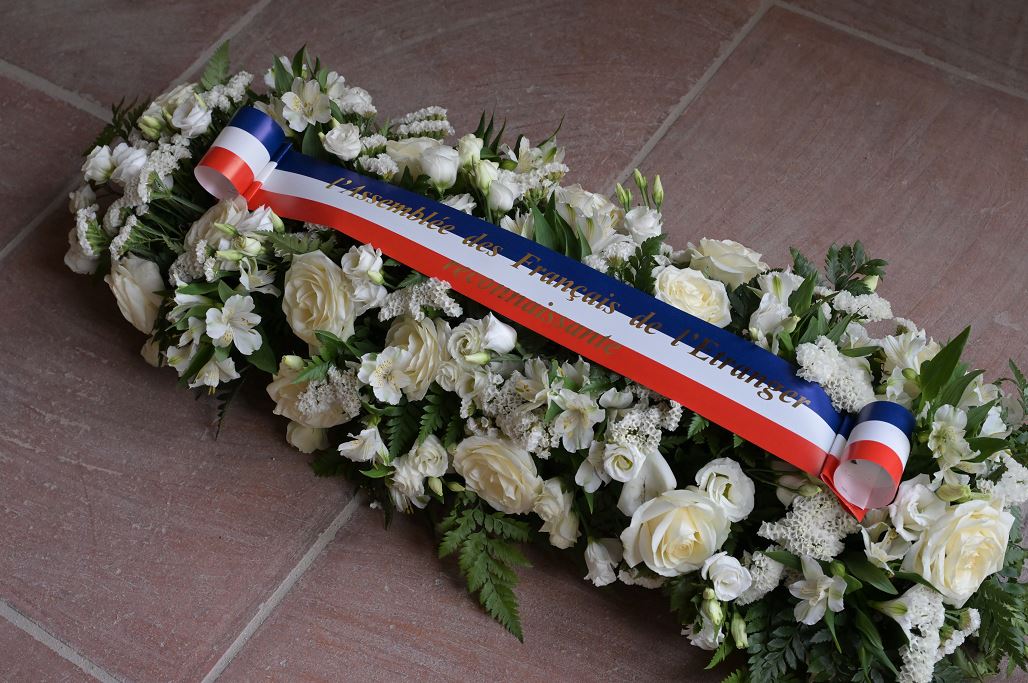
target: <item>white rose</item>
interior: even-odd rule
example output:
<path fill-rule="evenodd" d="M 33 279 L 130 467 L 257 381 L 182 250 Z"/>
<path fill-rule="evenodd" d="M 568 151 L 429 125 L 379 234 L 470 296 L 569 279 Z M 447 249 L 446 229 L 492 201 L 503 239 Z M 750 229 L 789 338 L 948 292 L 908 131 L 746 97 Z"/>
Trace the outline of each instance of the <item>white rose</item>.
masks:
<path fill-rule="evenodd" d="M 347 123 L 339 124 L 333 122 L 333 126 L 329 133 L 323 135 L 322 142 L 325 150 L 344 161 L 350 161 L 359 156 L 362 150 L 360 131 L 355 125 Z"/>
<path fill-rule="evenodd" d="M 704 562 L 701 569 L 701 577 L 705 580 L 710 580 L 717 600 L 726 601 L 734 600 L 752 585 L 752 578 L 750 572 L 735 558 L 722 551 L 713 555 Z"/>
<path fill-rule="evenodd" d="M 706 492 L 714 502 L 722 506 L 730 522 L 737 522 L 743 520 L 752 512 L 754 505 L 755 486 L 753 480 L 747 476 L 737 462 L 729 458 L 718 458 L 709 462 L 697 472 L 696 479 L 698 487 Z"/>
<path fill-rule="evenodd" d="M 481 160 L 474 165 L 474 179 L 476 186 L 482 193 L 487 194 L 491 185 L 498 177 L 499 167 L 497 162 L 486 160 Z"/>
<path fill-rule="evenodd" d="M 290 267 L 286 274 L 282 307 L 291 328 L 297 336 L 315 348 L 321 346 L 315 334 L 317 330 L 327 331 L 345 340 L 353 334 L 355 312 L 351 286 L 342 269 L 320 250 L 294 256 Z"/>
<path fill-rule="evenodd" d="M 524 449 L 506 439 L 474 436 L 462 441 L 456 448 L 453 458 L 454 470 L 465 479 L 467 487 L 496 509 L 507 514 L 522 514 L 530 512 L 544 483 L 538 475 L 532 456 Z"/>
<path fill-rule="evenodd" d="M 475 165 L 481 159 L 481 152 L 484 146 L 484 141 L 473 134 L 468 133 L 459 139 L 457 148 L 460 165 L 467 168 Z"/>
<path fill-rule="evenodd" d="M 722 508 L 701 491 L 691 489 L 668 491 L 641 505 L 632 516 L 630 526 L 621 533 L 625 560 L 631 568 L 643 562 L 649 569 L 662 576 L 671 577 L 700 569 L 706 559 L 720 549 L 729 534 L 729 522 Z"/>
<path fill-rule="evenodd" d="M 361 463 L 370 462 L 381 463 L 388 455 L 388 450 L 377 427 L 370 427 L 363 430 L 357 435 L 349 434 L 351 440 L 340 444 L 337 448 L 340 455 L 354 462 Z"/>
<path fill-rule="evenodd" d="M 353 417 L 339 401 L 322 401 L 317 404 L 321 410 L 314 412 L 300 410 L 301 398 L 311 385 L 309 381 L 295 382 L 303 366 L 292 367 L 284 357 L 266 390 L 269 396 L 275 403 L 274 414 L 283 416 L 294 422 L 313 428 L 326 428 L 343 424 Z"/>
<path fill-rule="evenodd" d="M 888 507 L 889 515 L 897 534 L 908 541 L 914 541 L 925 530 L 932 526 L 946 510 L 947 504 L 935 494 L 935 487 L 931 487 L 929 475 L 921 474 L 900 484 L 895 500 Z"/>
<path fill-rule="evenodd" d="M 647 239 L 661 234 L 662 224 L 661 214 L 657 211 L 643 206 L 639 206 L 627 212 L 625 216 L 625 224 L 628 232 L 636 243 L 640 244 Z"/>
<path fill-rule="evenodd" d="M 329 443 L 325 429 L 307 426 L 297 422 L 290 421 L 287 426 L 286 438 L 288 443 L 301 452 L 309 454 L 319 450 L 327 449 Z"/>
<path fill-rule="evenodd" d="M 455 184 L 459 165 L 458 151 L 446 145 L 439 145 L 425 150 L 420 158 L 423 171 L 429 178 L 434 187 L 440 192 L 450 188 Z"/>
<path fill-rule="evenodd" d="M 394 471 L 387 484 L 395 508 L 403 512 L 409 512 L 412 505 L 420 509 L 426 506 L 429 499 L 424 490 L 424 476 L 411 462 L 408 456 L 400 456 L 393 461 Z"/>
<path fill-rule="evenodd" d="M 98 184 L 102 184 L 108 181 L 115 168 L 110 148 L 106 145 L 94 147 L 90 152 L 81 168 L 85 180 L 93 182 Z"/>
<path fill-rule="evenodd" d="M 442 318 L 431 319 L 426 318 L 419 322 L 408 316 L 403 316 L 394 320 L 387 334 L 386 347 L 400 347 L 406 351 L 407 363 L 405 371 L 411 383 L 402 389 L 410 400 L 422 400 L 438 374 L 446 358 L 445 351 L 450 332 L 448 323 Z"/>
<path fill-rule="evenodd" d="M 471 214 L 477 205 L 472 196 L 467 193 L 448 196 L 441 200 L 441 203 L 464 213 Z M 503 220 L 509 220 L 505 216 Z"/>
<path fill-rule="evenodd" d="M 180 103 L 175 109 L 171 119 L 171 125 L 178 129 L 183 136 L 190 139 L 205 133 L 211 124 L 212 116 L 211 111 L 199 98 L 193 97 Z"/>
<path fill-rule="evenodd" d="M 725 285 L 721 282 L 709 279 L 700 272 L 691 268 L 682 269 L 669 265 L 660 269 L 656 276 L 655 287 L 656 298 L 723 329 L 731 322 L 730 306 Z"/>
<path fill-rule="evenodd" d="M 480 364 L 489 360 L 484 354 L 487 350 L 499 353 L 508 353 L 513 350 L 517 340 L 516 330 L 499 320 L 490 312 L 483 318 L 476 320 L 465 320 L 454 329 L 447 343 L 447 349 L 454 360 L 461 364 Z"/>
<path fill-rule="evenodd" d="M 352 284 L 355 315 L 359 316 L 371 308 L 380 307 L 389 292 L 382 284 L 383 280 L 382 271 L 384 264 L 381 251 L 367 244 L 357 246 L 351 247 L 347 253 L 343 255 L 340 261 L 340 265 Z"/>
<path fill-rule="evenodd" d="M 440 141 L 425 137 L 418 137 L 397 141 L 393 140 L 387 141 L 385 153 L 398 165 L 397 177 L 401 176 L 405 169 L 409 170 L 412 178 L 416 179 L 424 173 L 421 162 L 424 151 L 441 145 Z"/>
<path fill-rule="evenodd" d="M 950 508 L 929 528 L 925 530 L 903 560 L 902 569 L 916 573 L 932 584 L 952 607 L 960 608 L 975 593 L 986 578 L 1002 568 L 1011 529 L 1014 519 L 1011 514 L 984 500 L 972 500 Z"/>
<path fill-rule="evenodd" d="M 544 521 L 540 531 L 549 533 L 549 538 L 551 545 L 563 549 L 572 547 L 576 542 L 580 534 L 578 517 L 573 508 L 573 495 L 562 490 L 559 479 L 552 478 L 545 481 L 533 508 L 534 512 Z"/>
<path fill-rule="evenodd" d="M 440 477 L 444 476 L 449 466 L 449 458 L 446 450 L 435 435 L 430 435 L 413 449 L 410 456 L 410 464 L 425 477 Z"/>
<path fill-rule="evenodd" d="M 232 238 L 215 227 L 217 223 L 235 225 L 244 219 L 248 215 L 245 199 L 240 196 L 236 196 L 230 199 L 223 199 L 210 208 L 198 219 L 191 226 L 184 239 L 187 252 L 194 253 L 198 244 L 205 241 L 209 247 L 215 250 L 230 249 Z"/>
<path fill-rule="evenodd" d="M 690 266 L 713 278 L 733 287 L 737 287 L 768 269 L 768 265 L 760 260 L 762 255 L 732 240 L 715 240 L 704 238 L 700 240 L 699 247 L 689 244 L 688 251 L 690 258 Z"/>
<path fill-rule="evenodd" d="M 115 296 L 121 313 L 136 329 L 147 334 L 152 331 L 162 298 L 157 292 L 165 288 L 164 282 L 156 263 L 130 255 L 112 264 L 111 272 L 105 277 L 105 281 L 110 287 Z"/>
<path fill-rule="evenodd" d="M 497 179 L 493 181 L 489 187 L 487 201 L 489 207 L 492 211 L 505 214 L 512 209 L 514 203 L 520 194 L 520 188 L 512 183 Z"/>
<path fill-rule="evenodd" d="M 153 104 L 162 111 L 156 114 L 165 113 L 170 115 L 184 102 L 194 99 L 194 94 L 197 83 L 184 83 L 176 86 L 156 98 Z"/>
<path fill-rule="evenodd" d="M 121 143 L 114 148 L 111 154 L 111 160 L 114 165 L 114 169 L 110 176 L 111 182 L 123 188 L 127 187 L 136 183 L 148 156 L 146 150 L 133 147 L 125 143 Z"/>
<path fill-rule="evenodd" d="M 641 470 L 647 457 L 636 446 L 614 443 L 609 443 L 604 446 L 603 457 L 603 470 L 611 479 L 621 482 L 628 482 L 635 478 Z"/>
<path fill-rule="evenodd" d="M 622 558 L 623 552 L 620 540 L 613 538 L 605 538 L 598 541 L 590 539 L 585 554 L 585 561 L 589 572 L 584 578 L 591 581 L 595 586 L 600 587 L 611 584 L 617 580 L 615 570 Z"/>

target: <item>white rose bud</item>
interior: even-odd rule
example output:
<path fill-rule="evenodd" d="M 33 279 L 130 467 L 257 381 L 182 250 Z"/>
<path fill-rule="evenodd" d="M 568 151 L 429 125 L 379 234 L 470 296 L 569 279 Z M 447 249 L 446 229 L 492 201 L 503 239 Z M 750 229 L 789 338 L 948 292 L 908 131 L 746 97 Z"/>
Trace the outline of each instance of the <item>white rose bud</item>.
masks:
<path fill-rule="evenodd" d="M 494 180 L 489 187 L 487 200 L 490 209 L 495 212 L 506 213 L 511 210 L 519 194 L 518 189 L 509 183 L 499 180 Z"/>
<path fill-rule="evenodd" d="M 682 269 L 672 266 L 665 266 L 656 274 L 655 293 L 656 298 L 708 322 L 718 327 L 726 327 L 731 321 L 730 305 L 725 286 L 722 282 L 706 278 L 702 273 L 691 268 Z"/>
<path fill-rule="evenodd" d="M 671 577 L 700 569 L 705 561 L 723 545 L 729 534 L 729 522 L 722 508 L 701 491 L 694 489 L 668 491 L 640 505 L 633 514 L 630 525 L 620 536 L 624 547 L 624 559 L 631 568 L 642 563 L 660 576 Z"/>
<path fill-rule="evenodd" d="M 474 174 L 474 178 L 476 186 L 482 193 L 487 194 L 492 184 L 496 179 L 498 175 L 499 165 L 495 162 L 487 160 L 481 160 L 475 167 Z"/>
<path fill-rule="evenodd" d="M 164 289 L 164 282 L 156 263 L 130 255 L 112 264 L 111 272 L 105 277 L 105 281 L 110 287 L 116 298 L 120 310 L 125 318 L 139 331 L 149 334 L 153 328 L 162 298 L 157 292 Z"/>
<path fill-rule="evenodd" d="M 540 530 L 549 534 L 550 543 L 557 548 L 565 549 L 573 546 L 580 535 L 578 517 L 573 508 L 573 494 L 562 490 L 559 479 L 553 478 L 544 482 L 542 489 L 534 505 L 533 510 L 544 522 Z"/>
<path fill-rule="evenodd" d="M 327 151 L 344 161 L 350 161 L 359 156 L 362 150 L 360 131 L 355 125 L 347 123 L 341 124 L 333 119 L 333 126 L 329 133 L 321 135 L 322 144 Z"/>
<path fill-rule="evenodd" d="M 714 593 L 718 600 L 725 601 L 733 600 L 750 588 L 752 582 L 752 578 L 748 570 L 735 558 L 722 551 L 717 553 L 706 560 L 703 564 L 701 570 L 701 577 L 711 582 Z"/>
<path fill-rule="evenodd" d="M 472 436 L 461 442 L 454 451 L 453 464 L 455 471 L 464 478 L 467 488 L 473 491 L 494 508 L 507 514 L 522 514 L 530 512 L 543 486 L 543 480 L 538 476 L 534 460 L 526 450 L 506 439 Z"/>
<path fill-rule="evenodd" d="M 611 479 L 621 482 L 629 482 L 639 474 L 647 456 L 635 446 L 615 443 L 610 443 L 605 446 L 603 456 L 603 470 Z"/>
<path fill-rule="evenodd" d="M 709 277 L 720 281 L 733 287 L 737 287 L 768 269 L 768 265 L 761 261 L 761 254 L 751 250 L 740 244 L 731 240 L 715 240 L 702 238 L 698 247 L 689 244 L 690 266 L 702 272 Z"/>
<path fill-rule="evenodd" d="M 457 149 L 459 156 L 459 161 L 461 166 L 467 168 L 474 166 L 480 159 L 482 150 L 484 145 L 484 141 L 474 135 L 469 133 L 460 138 Z"/>
<path fill-rule="evenodd" d="M 424 173 L 428 175 L 433 186 L 441 193 L 455 184 L 459 163 L 458 152 L 451 147 L 444 145 L 428 148 L 422 155 L 421 162 Z"/>
<path fill-rule="evenodd" d="M 410 462 L 414 469 L 426 477 L 435 478 L 443 477 L 449 466 L 449 458 L 446 450 L 435 435 L 430 435 L 414 448 L 410 457 Z"/>
<path fill-rule="evenodd" d="M 81 169 L 85 179 L 94 183 L 102 184 L 108 181 L 115 168 L 112 156 L 111 149 L 106 145 L 95 147 L 88 155 Z"/>

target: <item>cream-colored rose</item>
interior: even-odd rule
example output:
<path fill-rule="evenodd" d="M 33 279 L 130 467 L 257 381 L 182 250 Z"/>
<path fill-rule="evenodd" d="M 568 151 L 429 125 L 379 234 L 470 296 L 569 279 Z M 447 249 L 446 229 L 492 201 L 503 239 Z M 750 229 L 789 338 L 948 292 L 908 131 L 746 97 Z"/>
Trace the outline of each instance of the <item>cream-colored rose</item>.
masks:
<path fill-rule="evenodd" d="M 387 334 L 385 347 L 401 347 L 409 354 L 405 371 L 411 381 L 403 390 L 410 400 L 422 400 L 433 382 L 438 376 L 442 363 L 447 359 L 446 346 L 450 332 L 448 323 L 440 318 L 417 321 L 408 316 L 403 316 L 394 321 Z"/>
<path fill-rule="evenodd" d="M 320 250 L 295 256 L 286 274 L 282 304 L 283 310 L 294 333 L 313 347 L 319 347 L 320 343 L 314 333 L 319 330 L 327 331 L 345 340 L 353 334 L 355 316 L 352 287 L 341 268 Z"/>
<path fill-rule="evenodd" d="M 718 327 L 726 327 L 731 321 L 730 305 L 725 286 L 722 282 L 709 279 L 697 270 L 690 268 L 678 268 L 670 265 L 661 268 L 656 275 L 655 288 L 656 298 L 708 322 Z"/>
<path fill-rule="evenodd" d="M 110 287 L 117 301 L 121 314 L 138 330 L 144 333 L 151 333 L 162 298 L 157 292 L 165 288 L 164 282 L 156 263 L 131 255 L 112 264 L 111 272 L 105 277 L 105 281 Z"/>
<path fill-rule="evenodd" d="M 472 436 L 461 442 L 455 449 L 453 461 L 454 470 L 464 478 L 467 487 L 496 509 L 507 514 L 522 514 L 530 512 L 543 486 L 543 480 L 538 476 L 534 461 L 527 451 L 506 439 Z"/>
<path fill-rule="evenodd" d="M 717 240 L 702 238 L 698 247 L 690 243 L 688 249 L 691 267 L 701 271 L 706 275 L 734 287 L 738 287 L 767 270 L 769 266 L 761 260 L 762 255 L 732 240 Z"/>
<path fill-rule="evenodd" d="M 267 393 L 276 404 L 273 412 L 305 426 L 322 429 L 339 425 L 348 421 L 354 416 L 347 413 L 342 403 L 338 401 L 328 401 L 312 402 L 306 411 L 301 409 L 301 398 L 309 388 L 310 382 L 305 381 L 297 383 L 295 381 L 302 368 L 299 364 L 291 364 L 284 358 L 280 363 L 278 371 L 273 377 L 273 381 L 267 386 Z"/>
<path fill-rule="evenodd" d="M 661 576 L 670 577 L 695 571 L 724 544 L 729 532 L 729 522 L 722 507 L 713 502 L 707 494 L 690 486 L 689 489 L 668 491 L 644 503 L 635 510 L 629 527 L 622 532 L 621 539 L 624 546 L 624 559 L 631 568 L 642 563 Z"/>
<path fill-rule="evenodd" d="M 990 501 L 972 500 L 950 508 L 929 527 L 923 531 L 921 536 L 904 558 L 902 570 L 915 572 L 933 585 L 944 597 L 946 602 L 959 609 L 975 593 L 986 578 L 1002 568 L 1010 532 L 1014 519 L 1011 514 L 997 507 Z"/>
<path fill-rule="evenodd" d="M 291 420 L 287 426 L 286 438 L 288 443 L 298 450 L 304 453 L 312 453 L 318 450 L 322 450 L 327 448 L 329 444 L 326 432 L 323 428 L 310 427 Z"/>

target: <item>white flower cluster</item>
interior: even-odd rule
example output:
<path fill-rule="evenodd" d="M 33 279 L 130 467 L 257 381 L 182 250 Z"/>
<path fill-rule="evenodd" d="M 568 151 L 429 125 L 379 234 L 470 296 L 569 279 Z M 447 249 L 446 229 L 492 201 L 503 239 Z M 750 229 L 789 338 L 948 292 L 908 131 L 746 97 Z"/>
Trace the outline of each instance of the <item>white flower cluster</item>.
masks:
<path fill-rule="evenodd" d="M 848 314 L 858 315 L 870 322 L 875 322 L 892 319 L 893 315 L 890 303 L 875 293 L 856 295 L 844 290 L 837 293 L 832 301 L 832 307 L 836 310 Z"/>
<path fill-rule="evenodd" d="M 805 556 L 825 561 L 835 558 L 843 549 L 843 538 L 859 530 L 859 526 L 853 517 L 843 508 L 834 495 L 826 491 L 822 491 L 811 497 L 799 496 L 793 501 L 791 510 L 778 522 L 762 522 L 758 535 L 781 545 L 796 556 Z"/>
<path fill-rule="evenodd" d="M 797 376 L 818 383 L 827 393 L 836 409 L 845 413 L 855 413 L 874 400 L 875 396 L 871 381 L 871 372 L 867 360 L 863 358 L 854 358 L 843 355 L 832 341 L 823 335 L 814 343 L 800 344 L 795 351 L 799 368 Z"/>

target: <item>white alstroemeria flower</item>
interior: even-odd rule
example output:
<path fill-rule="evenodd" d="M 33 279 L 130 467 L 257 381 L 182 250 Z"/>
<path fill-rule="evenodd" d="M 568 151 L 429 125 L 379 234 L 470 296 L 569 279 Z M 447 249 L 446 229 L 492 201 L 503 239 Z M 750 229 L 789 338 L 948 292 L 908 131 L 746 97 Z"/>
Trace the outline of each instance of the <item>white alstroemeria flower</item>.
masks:
<path fill-rule="evenodd" d="M 662 228 L 662 216 L 657 210 L 648 208 L 644 206 L 637 206 L 626 213 L 624 223 L 628 233 L 636 243 L 640 244 L 647 239 L 661 234 Z"/>
<path fill-rule="evenodd" d="M 178 344 L 167 349 L 165 353 L 169 366 L 173 367 L 181 377 L 191 363 L 193 358 L 206 331 L 206 323 L 202 318 L 190 317 L 187 322 L 187 329 L 180 336 Z"/>
<path fill-rule="evenodd" d="M 729 458 L 718 458 L 711 461 L 698 471 L 696 477 L 697 485 L 706 492 L 712 499 L 723 507 L 730 522 L 737 522 L 746 518 L 754 508 L 755 485 L 752 479 L 747 476 L 737 462 Z"/>
<path fill-rule="evenodd" d="M 554 398 L 555 403 L 563 410 L 554 420 L 553 427 L 555 433 L 561 434 L 563 447 L 571 453 L 588 447 L 594 442 L 594 427 L 605 418 L 605 412 L 598 406 L 593 398 L 586 394 L 581 394 L 563 387 Z"/>
<path fill-rule="evenodd" d="M 440 193 L 452 187 L 456 181 L 459 164 L 459 158 L 457 150 L 446 145 L 438 145 L 426 149 L 421 156 L 421 164 L 423 172 L 428 176 L 432 184 Z"/>
<path fill-rule="evenodd" d="M 441 200 L 441 203 L 464 213 L 471 214 L 477 205 L 472 196 L 467 193 L 448 196 Z"/>
<path fill-rule="evenodd" d="M 557 213 L 584 236 L 589 243 L 591 252 L 595 254 L 602 252 L 615 236 L 614 226 L 620 221 L 623 215 L 623 211 L 603 195 L 586 191 L 578 184 L 567 187 L 557 187 L 555 193 Z"/>
<path fill-rule="evenodd" d="M 200 97 L 197 95 L 184 100 L 176 107 L 171 118 L 171 125 L 178 129 L 184 137 L 191 139 L 205 133 L 211 124 L 212 116 L 211 110 Z"/>
<path fill-rule="evenodd" d="M 683 629 L 682 634 L 688 636 L 691 645 L 698 648 L 710 651 L 716 650 L 724 639 L 725 635 L 721 625 L 715 625 L 705 614 L 702 618 L 702 626 L 700 631 L 696 631 L 691 627 L 687 629 Z"/>
<path fill-rule="evenodd" d="M 235 368 L 234 362 L 231 355 L 219 360 L 215 355 L 201 368 L 195 377 L 189 384 L 189 388 L 196 388 L 202 386 L 206 386 L 212 389 L 225 382 L 237 379 L 239 375 Z"/>
<path fill-rule="evenodd" d="M 337 449 L 341 456 L 358 463 L 372 462 L 378 464 L 384 462 L 388 457 L 389 452 L 376 426 L 365 428 L 358 435 L 350 434 L 351 440 L 340 444 Z"/>
<path fill-rule="evenodd" d="M 578 468 L 575 477 L 575 483 L 583 488 L 585 492 L 592 493 L 599 489 L 602 485 L 610 481 L 610 477 L 603 468 L 603 459 L 606 445 L 598 441 L 591 444 L 588 455 Z"/>
<path fill-rule="evenodd" d="M 102 184 L 108 181 L 115 168 L 111 150 L 107 145 L 94 147 L 90 152 L 81 168 L 85 180 L 98 184 Z"/>
<path fill-rule="evenodd" d="M 111 153 L 111 160 L 114 165 L 114 169 L 110 176 L 110 181 L 123 189 L 135 185 L 143 168 L 146 163 L 148 155 L 146 150 L 134 147 L 123 142 L 117 145 Z"/>
<path fill-rule="evenodd" d="M 603 470 L 610 479 L 621 482 L 628 482 L 635 478 L 641 470 L 647 456 L 636 447 L 628 444 L 609 443 L 604 446 L 603 457 Z"/>
<path fill-rule="evenodd" d="M 668 491 L 675 489 L 677 481 L 671 469 L 666 460 L 658 450 L 646 453 L 646 458 L 640 471 L 635 478 L 624 484 L 618 503 L 618 508 L 623 514 L 630 516 L 644 503 Z"/>
<path fill-rule="evenodd" d="M 865 555 L 871 563 L 883 569 L 888 569 L 888 563 L 902 559 L 911 546 L 911 542 L 900 536 L 888 523 L 880 522 L 860 528 L 864 545 Z"/>
<path fill-rule="evenodd" d="M 253 328 L 262 321 L 260 316 L 253 312 L 255 306 L 252 297 L 237 294 L 228 298 L 222 308 L 209 308 L 206 314 L 206 331 L 216 347 L 227 347 L 233 345 L 244 355 L 250 355 L 262 346 L 261 334 Z"/>
<path fill-rule="evenodd" d="M 266 293 L 277 297 L 281 295 L 280 291 L 274 284 L 274 274 L 269 270 L 260 268 L 255 260 L 247 258 L 240 262 L 239 280 L 241 285 L 249 292 L 257 292 Z"/>
<path fill-rule="evenodd" d="M 328 134 L 321 134 L 321 140 L 325 150 L 344 161 L 350 161 L 358 157 L 362 150 L 360 131 L 358 127 L 349 123 L 340 123 L 333 119 L 332 128 Z"/>
<path fill-rule="evenodd" d="M 628 390 L 620 391 L 613 387 L 611 387 L 601 394 L 598 400 L 600 407 L 610 410 L 621 410 L 629 408 L 633 401 L 633 396 L 632 392 Z"/>
<path fill-rule="evenodd" d="M 499 225 L 506 230 L 513 232 L 529 239 L 534 239 L 534 215 L 530 212 L 526 212 L 518 211 L 513 217 L 505 216 L 501 218 Z"/>
<path fill-rule="evenodd" d="M 362 356 L 357 378 L 366 385 L 370 385 L 377 399 L 392 405 L 398 404 L 402 396 L 402 389 L 410 384 L 411 380 L 406 371 L 408 359 L 408 354 L 405 350 L 398 347 L 389 347 L 377 354 L 369 353 Z"/>
<path fill-rule="evenodd" d="M 964 411 L 949 405 L 941 406 L 936 412 L 932 424 L 932 428 L 928 441 L 928 445 L 934 456 L 938 460 L 940 469 L 945 472 L 956 468 L 965 460 L 969 459 L 972 453 L 971 448 L 965 437 L 965 430 L 967 422 L 967 417 Z"/>
<path fill-rule="evenodd" d="M 734 600 L 752 585 L 752 578 L 749 571 L 734 557 L 723 551 L 719 551 L 707 559 L 701 567 L 701 577 L 705 580 L 710 580 L 717 600 L 726 601 Z"/>
<path fill-rule="evenodd" d="M 935 523 L 947 508 L 947 504 L 934 493 L 938 486 L 932 486 L 928 474 L 921 474 L 900 484 L 895 500 L 888 507 L 890 517 L 897 534 L 909 542 L 915 541 L 923 531 Z"/>
<path fill-rule="evenodd" d="M 592 582 L 594 586 L 601 587 L 613 583 L 617 580 L 616 567 L 621 561 L 623 554 L 623 550 L 620 540 L 616 538 L 604 538 L 597 540 L 589 540 L 585 554 L 585 560 L 589 573 L 583 578 Z"/>
<path fill-rule="evenodd" d="M 840 577 L 830 577 L 826 575 L 817 561 L 807 556 L 802 556 L 801 560 L 804 578 L 789 585 L 789 592 L 800 601 L 794 608 L 794 614 L 797 621 L 809 625 L 813 625 L 822 619 L 827 609 L 839 613 L 843 608 L 843 596 L 846 590 L 846 581 Z"/>
<path fill-rule="evenodd" d="M 309 124 L 326 123 L 331 119 L 331 111 L 328 96 L 321 92 L 320 84 L 315 80 L 305 81 L 297 76 L 293 81 L 291 91 L 283 94 L 281 98 L 283 107 L 282 115 L 288 122 L 291 129 L 298 132 L 304 131 Z"/>

